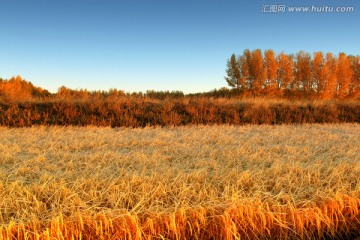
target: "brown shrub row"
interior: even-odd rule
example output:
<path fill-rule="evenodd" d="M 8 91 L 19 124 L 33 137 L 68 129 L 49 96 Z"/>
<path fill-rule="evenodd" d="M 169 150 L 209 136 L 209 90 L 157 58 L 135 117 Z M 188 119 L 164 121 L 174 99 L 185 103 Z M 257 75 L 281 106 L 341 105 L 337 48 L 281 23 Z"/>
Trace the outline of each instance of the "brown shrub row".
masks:
<path fill-rule="evenodd" d="M 329 123 L 360 122 L 360 102 L 340 102 L 306 103 L 276 102 L 268 103 L 256 101 L 245 101 L 237 102 L 233 100 L 213 101 L 209 99 L 171 100 L 126 99 L 122 100 L 80 101 L 26 102 L 28 103 L 0 103 L 0 125 L 12 127 L 26 127 L 36 125 L 68 125 L 85 126 L 89 125 L 100 126 L 123 127 L 168 126 L 175 126 L 193 124 L 229 124 L 233 125 L 252 124 L 291 124 L 314 123 Z"/>

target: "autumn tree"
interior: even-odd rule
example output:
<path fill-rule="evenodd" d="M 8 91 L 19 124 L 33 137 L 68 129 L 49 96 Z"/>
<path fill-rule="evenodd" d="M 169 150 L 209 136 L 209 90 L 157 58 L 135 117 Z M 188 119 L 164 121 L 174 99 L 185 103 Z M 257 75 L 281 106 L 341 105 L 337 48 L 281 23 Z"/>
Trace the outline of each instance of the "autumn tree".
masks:
<path fill-rule="evenodd" d="M 241 65 L 241 69 L 243 76 L 245 80 L 245 86 L 247 90 L 248 90 L 252 89 L 253 83 L 252 66 L 251 53 L 249 49 L 245 49 L 242 56 L 239 57 L 239 61 Z"/>
<path fill-rule="evenodd" d="M 57 97 L 61 99 L 67 99 L 65 98 L 70 99 L 68 98 L 72 97 L 72 90 L 67 88 L 68 87 L 62 86 L 58 89 L 57 93 Z"/>
<path fill-rule="evenodd" d="M 2 93 L 2 95 L 11 100 L 16 101 L 21 101 L 19 102 L 31 100 L 32 96 L 32 92 L 35 87 L 30 83 L 24 80 L 23 80 L 21 76 L 15 76 L 17 77 L 12 77 L 11 79 L 3 81 L 0 84 L 0 90 Z"/>
<path fill-rule="evenodd" d="M 312 80 L 311 61 L 311 56 L 308 52 L 301 51 L 300 52 L 296 54 L 296 62 L 295 66 L 296 70 L 295 76 L 296 80 L 296 88 L 303 91 L 303 95 L 308 97 L 310 93 L 310 89 L 311 91 L 313 86 Z"/>
<path fill-rule="evenodd" d="M 110 89 L 109 90 L 109 97 L 114 99 L 125 96 L 125 95 L 124 91 L 116 89 L 117 88 L 112 88 Z"/>
<path fill-rule="evenodd" d="M 239 56 L 238 60 L 240 68 L 242 78 L 241 82 L 243 83 L 243 88 L 244 90 L 249 89 L 249 62 L 246 56 L 244 55 L 240 56 Z"/>
<path fill-rule="evenodd" d="M 339 99 L 343 99 L 349 95 L 350 93 L 350 85 L 352 81 L 353 75 L 353 69 L 352 71 L 350 60 L 348 56 L 344 53 L 340 53 L 338 57 L 337 72 L 337 77 L 336 86 L 337 96 Z"/>
<path fill-rule="evenodd" d="M 265 94 L 269 96 L 274 96 L 279 93 L 278 92 L 279 88 L 277 80 L 278 64 L 274 51 L 270 49 L 270 50 L 265 51 L 265 64 L 266 68 L 265 73 L 266 73 L 265 86 Z"/>
<path fill-rule="evenodd" d="M 277 77 L 277 84 L 279 87 L 281 95 L 287 89 L 291 90 L 294 80 L 294 64 L 292 56 L 286 54 L 282 52 L 277 57 L 278 66 Z"/>
<path fill-rule="evenodd" d="M 323 96 L 325 86 L 329 71 L 326 65 L 325 64 L 324 54 L 321 52 L 315 52 L 313 57 L 312 66 L 312 71 L 313 81 L 314 87 L 319 98 L 322 94 Z"/>
<path fill-rule="evenodd" d="M 353 98 L 360 98 L 360 56 L 349 56 L 350 61 L 351 63 L 351 67 L 353 72 L 353 76 L 350 85 L 350 93 Z"/>
<path fill-rule="evenodd" d="M 242 77 L 240 67 L 235 55 L 236 54 L 232 54 L 230 58 L 227 63 L 227 67 L 226 71 L 227 77 L 226 75 L 225 79 L 230 87 L 236 88 L 238 89 L 242 89 L 244 88 L 244 84 L 242 81 Z"/>
<path fill-rule="evenodd" d="M 251 52 L 251 56 L 250 73 L 252 80 L 250 89 L 252 90 L 254 95 L 259 95 L 262 91 L 264 85 L 264 81 L 266 77 L 266 75 L 262 53 L 260 49 L 256 49 Z"/>
<path fill-rule="evenodd" d="M 324 81 L 320 81 L 318 94 L 319 98 L 324 99 L 331 99 L 335 97 L 336 93 L 336 85 L 337 65 L 337 58 L 334 57 L 332 53 L 327 53 L 325 59 L 324 58 L 324 63 L 321 74 L 323 75 L 324 79 Z"/>

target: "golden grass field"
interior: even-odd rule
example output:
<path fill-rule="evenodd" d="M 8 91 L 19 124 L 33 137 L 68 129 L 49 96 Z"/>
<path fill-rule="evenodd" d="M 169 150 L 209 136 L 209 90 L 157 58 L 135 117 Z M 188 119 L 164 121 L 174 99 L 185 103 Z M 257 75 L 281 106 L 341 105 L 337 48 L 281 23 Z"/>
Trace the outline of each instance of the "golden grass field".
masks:
<path fill-rule="evenodd" d="M 339 125 L 218 126 L 191 126 L 171 128 L 146 128 L 142 129 L 81 127 L 0 128 L 0 239 L 280 239 L 317 239 L 321 238 L 350 239 L 360 236 L 360 124 L 343 124 Z"/>

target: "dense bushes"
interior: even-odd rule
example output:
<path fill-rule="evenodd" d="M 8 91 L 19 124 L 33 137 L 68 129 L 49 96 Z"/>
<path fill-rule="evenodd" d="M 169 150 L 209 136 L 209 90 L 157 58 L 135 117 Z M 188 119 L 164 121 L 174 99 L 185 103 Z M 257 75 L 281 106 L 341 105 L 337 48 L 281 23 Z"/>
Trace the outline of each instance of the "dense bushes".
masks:
<path fill-rule="evenodd" d="M 290 124 L 313 123 L 329 123 L 360 122 L 360 102 L 312 102 L 304 103 L 300 102 L 280 101 L 266 102 L 262 100 L 245 101 L 224 99 L 194 98 L 156 100 L 147 98 L 137 98 L 126 97 L 113 100 L 109 99 L 98 101 L 87 100 L 83 101 L 43 101 L 19 103 L 10 103 L 0 102 L 0 126 L 19 127 L 38 125 L 71 125 L 84 126 L 89 125 L 119 127 L 174 126 L 193 124 L 231 124 L 235 125 L 248 124 Z"/>

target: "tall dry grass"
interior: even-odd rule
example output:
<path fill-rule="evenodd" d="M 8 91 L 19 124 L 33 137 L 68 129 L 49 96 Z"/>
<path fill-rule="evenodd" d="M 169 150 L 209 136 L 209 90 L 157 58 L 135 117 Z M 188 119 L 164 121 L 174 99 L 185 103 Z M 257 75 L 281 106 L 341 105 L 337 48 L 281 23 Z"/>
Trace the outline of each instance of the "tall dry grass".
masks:
<path fill-rule="evenodd" d="M 269 239 L 317 239 L 322 238 L 345 239 L 360 236 L 360 124 L 344 124 L 340 125 L 256 126 L 193 126 L 189 127 L 129 129 L 124 128 L 64 127 L 0 128 L 0 239 Z"/>

